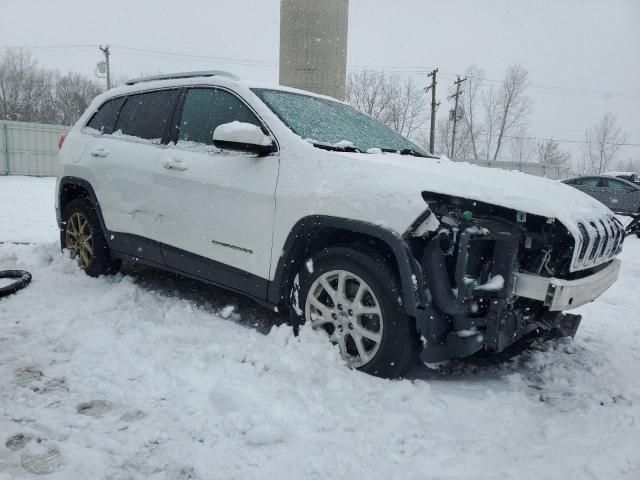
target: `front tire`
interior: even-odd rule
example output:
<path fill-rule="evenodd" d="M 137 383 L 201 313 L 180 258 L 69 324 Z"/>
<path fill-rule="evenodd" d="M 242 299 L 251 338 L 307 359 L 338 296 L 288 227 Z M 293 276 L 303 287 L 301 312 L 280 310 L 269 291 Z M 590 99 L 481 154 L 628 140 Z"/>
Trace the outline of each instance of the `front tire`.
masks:
<path fill-rule="evenodd" d="M 375 252 L 346 246 L 326 248 L 314 255 L 310 262 L 304 262 L 298 274 L 299 282 L 294 288 L 291 313 L 294 324 L 308 323 L 316 330 L 325 332 L 331 342 L 339 347 L 341 354 L 348 366 L 375 375 L 387 378 L 394 378 L 404 375 L 417 361 L 418 345 L 415 322 L 405 314 L 400 305 L 401 294 L 396 276 L 382 258 Z"/>
<path fill-rule="evenodd" d="M 79 265 L 89 276 L 96 277 L 100 275 L 116 273 L 120 269 L 121 261 L 113 258 L 107 244 L 99 222 L 95 207 L 86 198 L 79 198 L 71 201 L 64 210 L 62 217 L 63 228 L 61 232 L 61 238 L 62 248 L 70 251 L 72 258 L 76 259 Z"/>

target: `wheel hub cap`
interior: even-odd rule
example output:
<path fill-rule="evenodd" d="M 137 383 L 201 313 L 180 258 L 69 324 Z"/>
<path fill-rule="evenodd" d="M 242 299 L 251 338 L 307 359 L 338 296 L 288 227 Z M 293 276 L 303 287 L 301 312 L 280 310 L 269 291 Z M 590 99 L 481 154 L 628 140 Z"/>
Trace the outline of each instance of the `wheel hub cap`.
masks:
<path fill-rule="evenodd" d="M 379 348 L 383 331 L 383 320 L 380 305 L 371 287 L 358 276 L 345 270 L 333 270 L 323 274 L 314 281 L 308 293 L 305 305 L 305 317 L 314 329 L 325 331 L 333 343 L 339 346 L 342 356 L 350 366 L 355 368 L 363 366 L 372 360 Z"/>
<path fill-rule="evenodd" d="M 65 233 L 65 246 L 70 250 L 72 258 L 76 258 L 81 268 L 86 269 L 91 262 L 93 257 L 93 239 L 91 227 L 86 217 L 81 213 L 76 212 L 70 216 L 66 224 Z"/>

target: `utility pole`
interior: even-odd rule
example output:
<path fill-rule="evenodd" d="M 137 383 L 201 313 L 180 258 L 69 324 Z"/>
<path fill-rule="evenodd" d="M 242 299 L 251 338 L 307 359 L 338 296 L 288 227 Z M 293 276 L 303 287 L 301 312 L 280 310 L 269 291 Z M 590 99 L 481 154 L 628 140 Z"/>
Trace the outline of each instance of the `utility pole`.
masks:
<path fill-rule="evenodd" d="M 461 79 L 459 75 L 457 75 L 457 79 L 454 83 L 456 86 L 456 93 L 448 97 L 450 99 L 455 97 L 455 102 L 453 118 L 453 125 L 451 145 L 451 160 L 454 160 L 455 148 L 455 139 L 457 122 L 458 112 L 458 102 L 459 96 L 463 93 L 460 89 L 461 83 L 467 80 L 467 78 Z"/>
<path fill-rule="evenodd" d="M 99 48 L 103 53 L 105 57 L 106 73 L 106 77 L 107 89 L 108 91 L 111 87 L 111 83 L 110 62 L 110 50 L 109 45 L 104 46 L 106 47 L 100 46 Z"/>
<path fill-rule="evenodd" d="M 437 68 L 427 75 L 432 78 L 432 82 L 430 86 L 426 88 L 426 92 L 431 91 L 432 95 L 431 104 L 431 117 L 430 128 L 429 145 L 430 153 L 434 155 L 435 131 L 435 122 L 436 110 L 438 105 L 436 102 L 436 83 L 437 85 L 436 77 L 438 70 Z"/>

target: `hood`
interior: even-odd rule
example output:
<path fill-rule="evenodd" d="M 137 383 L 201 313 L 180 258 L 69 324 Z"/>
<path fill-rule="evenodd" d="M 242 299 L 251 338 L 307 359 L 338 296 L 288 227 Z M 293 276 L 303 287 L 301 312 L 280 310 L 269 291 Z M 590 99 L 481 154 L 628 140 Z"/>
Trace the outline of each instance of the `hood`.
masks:
<path fill-rule="evenodd" d="M 578 221 L 583 223 L 613 215 L 607 207 L 593 198 L 574 188 L 560 182 L 515 171 L 496 169 L 442 159 L 423 158 L 393 154 L 373 154 L 339 153 L 369 163 L 370 167 L 385 177 L 385 185 L 417 196 L 423 191 L 449 195 L 470 199 L 559 220 L 573 233 L 579 236 Z"/>

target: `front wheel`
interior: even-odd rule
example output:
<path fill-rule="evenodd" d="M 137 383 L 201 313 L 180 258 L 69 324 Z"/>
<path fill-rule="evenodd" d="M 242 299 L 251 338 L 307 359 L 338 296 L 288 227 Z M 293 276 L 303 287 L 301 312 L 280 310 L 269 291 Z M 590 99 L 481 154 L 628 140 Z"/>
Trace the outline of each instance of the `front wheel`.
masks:
<path fill-rule="evenodd" d="M 309 324 L 316 330 L 324 332 L 332 343 L 338 346 L 347 365 L 371 374 L 391 378 L 403 375 L 417 360 L 418 345 L 415 324 L 401 309 L 399 303 L 401 296 L 396 277 L 381 257 L 374 252 L 365 253 L 350 247 L 334 247 L 324 249 L 314 256 L 311 262 L 304 262 L 299 274 L 299 289 L 293 293 L 291 313 L 295 322 Z"/>

